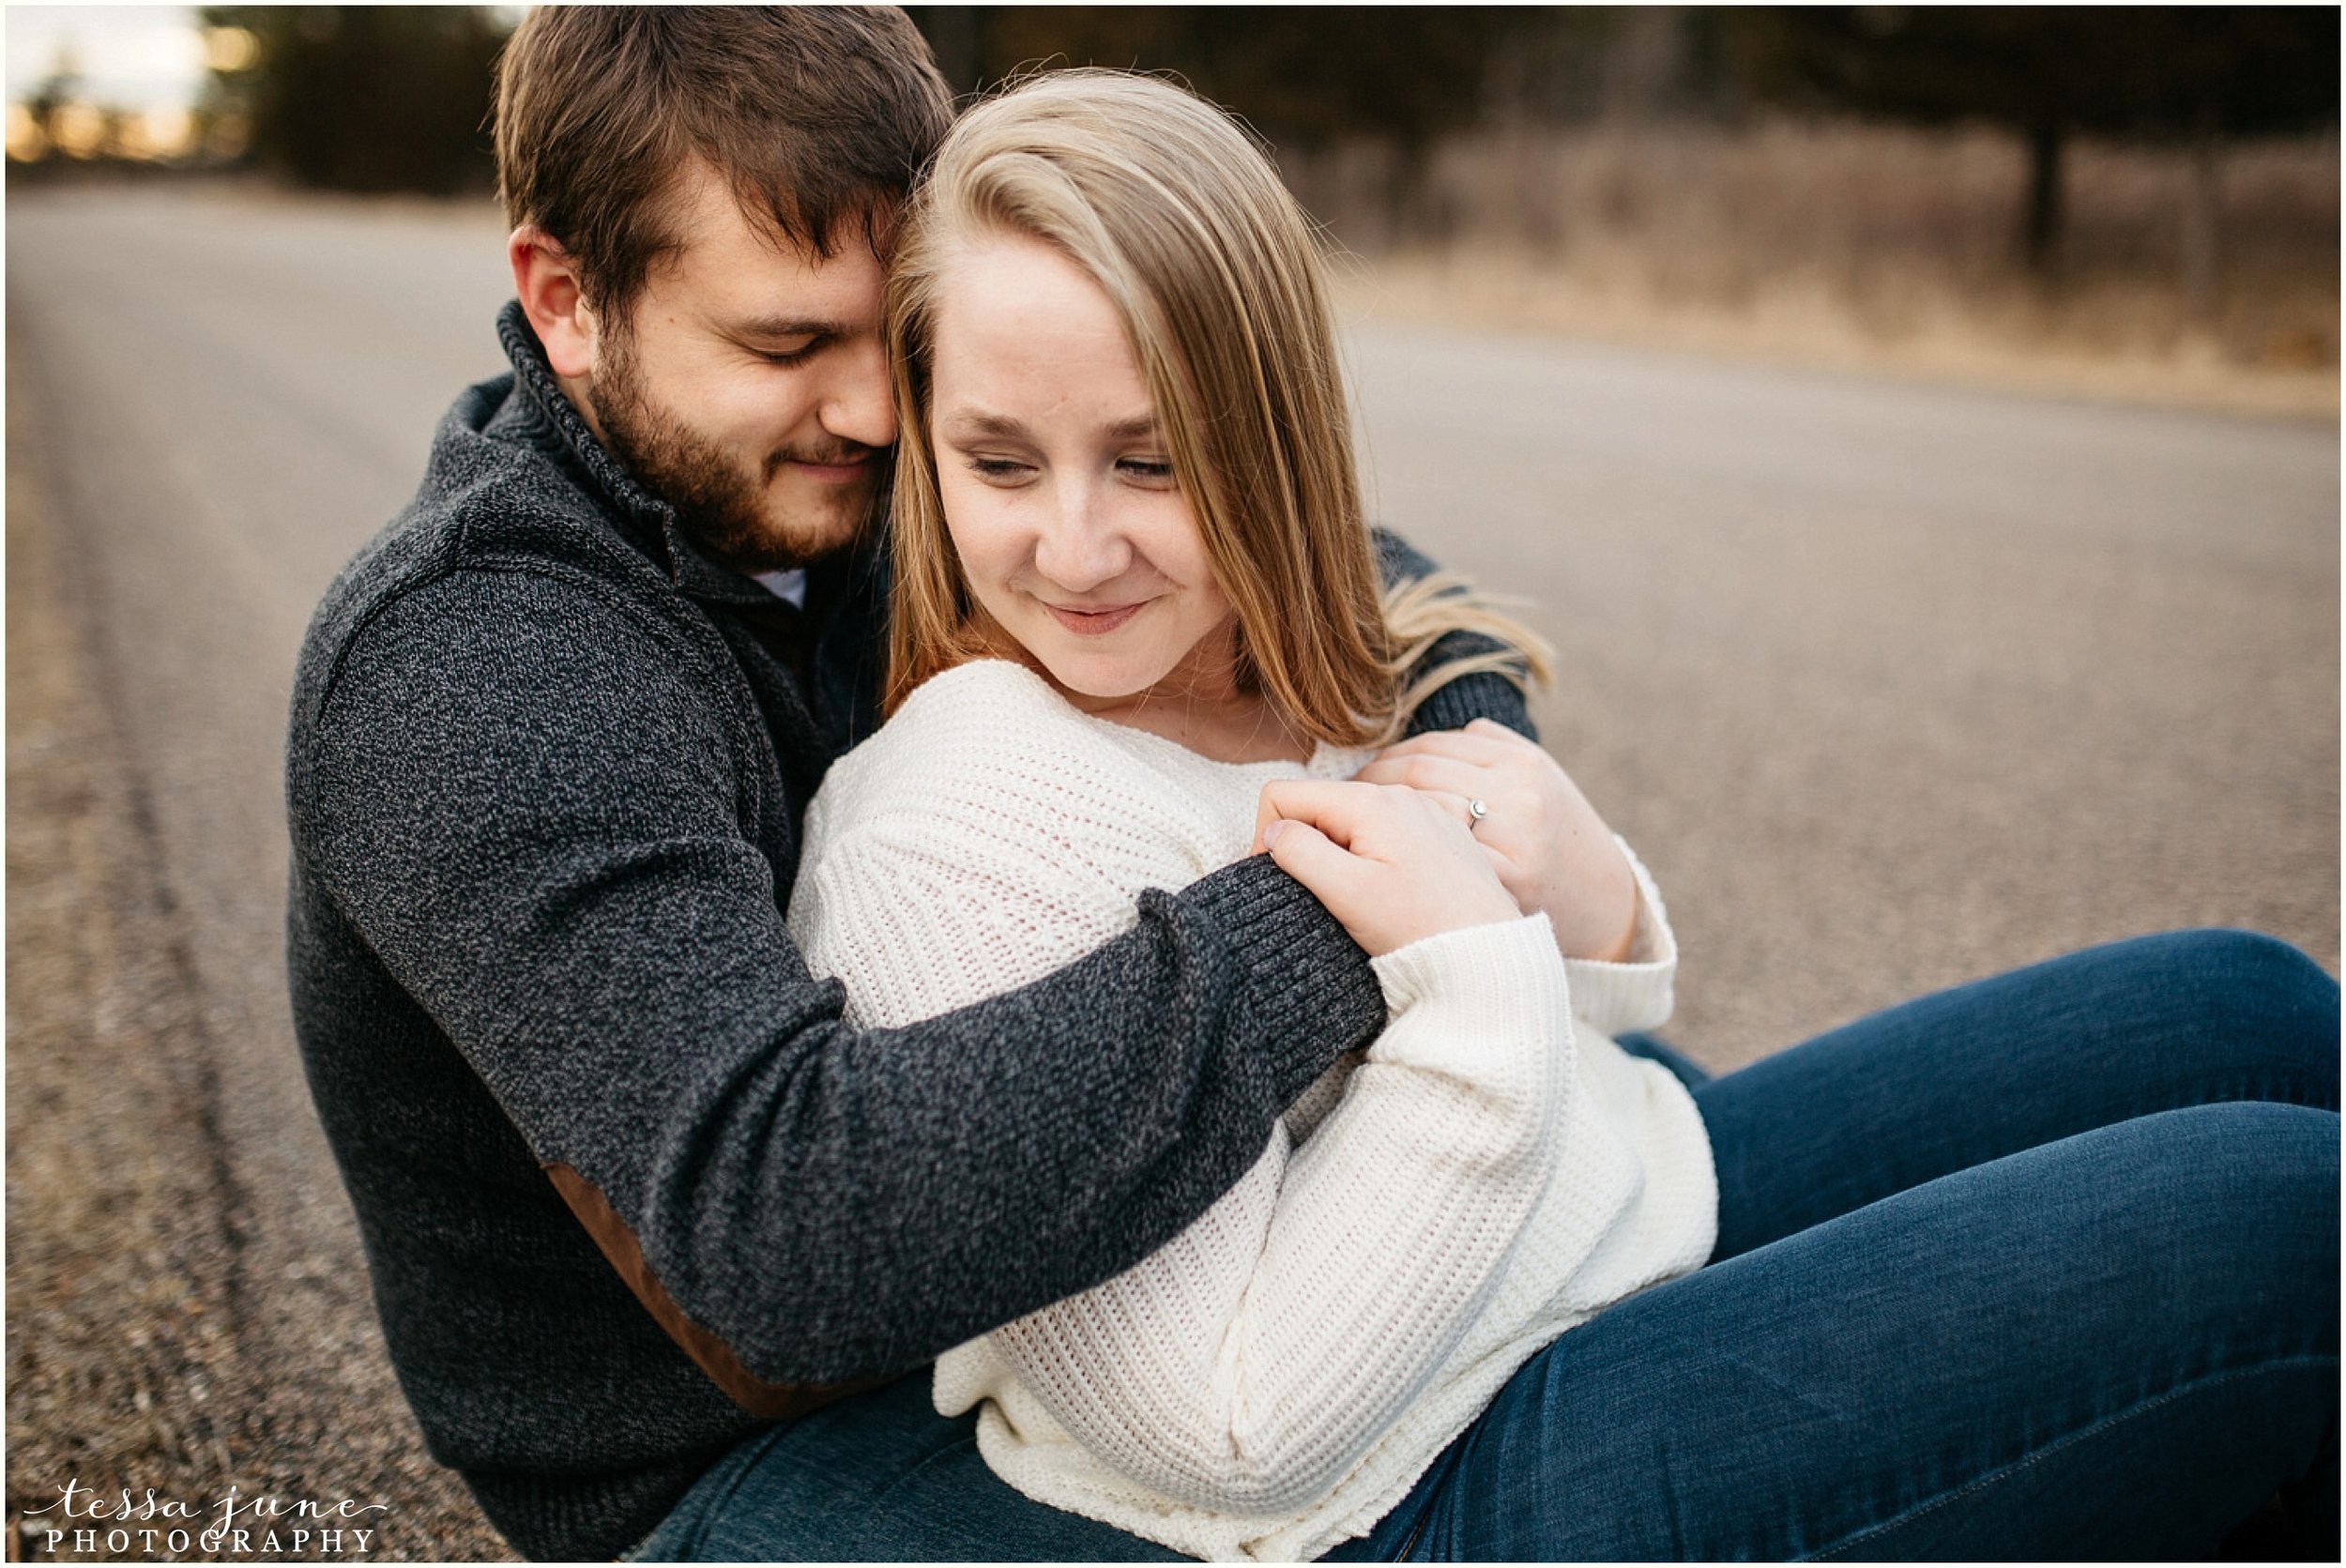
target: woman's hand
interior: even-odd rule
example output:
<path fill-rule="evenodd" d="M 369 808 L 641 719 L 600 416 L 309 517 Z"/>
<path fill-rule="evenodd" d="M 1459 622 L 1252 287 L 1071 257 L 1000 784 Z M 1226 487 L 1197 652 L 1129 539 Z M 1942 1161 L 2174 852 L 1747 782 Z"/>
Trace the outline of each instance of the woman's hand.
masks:
<path fill-rule="evenodd" d="M 1565 771 L 1539 745 L 1493 722 L 1479 718 L 1463 730 L 1426 733 L 1386 749 L 1355 776 L 1362 783 L 1409 786 L 1440 800 L 1461 824 L 1471 820 L 1469 802 L 1480 799 L 1487 811 L 1471 830 L 1506 890 L 1523 909 L 1547 912 L 1564 956 L 1619 961 L 1626 956 L 1634 940 L 1637 897 L 1634 874 L 1609 830 Z"/>
<path fill-rule="evenodd" d="M 1266 784 L 1258 805 L 1257 844 L 1318 898 L 1372 957 L 1449 930 L 1516 920 L 1523 913 L 1464 824 L 1462 811 L 1417 790 L 1353 782 L 1290 780 Z"/>

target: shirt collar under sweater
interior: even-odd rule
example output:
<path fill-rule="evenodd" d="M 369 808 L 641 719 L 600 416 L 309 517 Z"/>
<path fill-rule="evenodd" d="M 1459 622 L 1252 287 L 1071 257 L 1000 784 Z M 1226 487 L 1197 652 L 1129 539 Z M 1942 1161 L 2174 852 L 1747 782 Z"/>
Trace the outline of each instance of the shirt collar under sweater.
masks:
<path fill-rule="evenodd" d="M 509 301 L 499 312 L 496 331 L 513 370 L 514 392 L 495 418 L 508 432 L 551 458 L 646 555 L 684 596 L 706 606 L 722 606 L 753 625 L 771 618 L 773 611 L 799 621 L 803 659 L 785 660 L 801 677 L 828 732 L 826 753 L 834 754 L 871 732 L 878 721 L 878 659 L 889 578 L 884 523 L 876 519 L 857 546 L 809 565 L 800 599 L 795 607 L 766 586 L 710 558 L 693 542 L 675 507 L 644 485 L 602 445 L 562 388 L 518 300 Z"/>

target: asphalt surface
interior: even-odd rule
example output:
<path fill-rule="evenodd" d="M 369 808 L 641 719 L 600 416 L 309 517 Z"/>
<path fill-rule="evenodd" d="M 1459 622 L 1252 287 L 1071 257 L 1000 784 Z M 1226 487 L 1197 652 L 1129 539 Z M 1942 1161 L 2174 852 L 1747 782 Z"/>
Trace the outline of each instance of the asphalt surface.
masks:
<path fill-rule="evenodd" d="M 1683 944 L 1677 1040 L 1715 1067 L 1733 1065 L 1915 993 L 2132 933 L 2205 922 L 2255 926 L 2338 967 L 2338 429 L 2037 401 L 1363 321 L 1349 343 L 1378 515 L 1489 586 L 1526 597 L 1562 654 L 1562 682 L 1537 708 L 1551 746 L 1656 873 Z M 380 1358 L 348 1210 L 310 1111 L 287 1021 L 280 951 L 284 852 L 279 751 L 292 663 L 308 614 L 334 571 L 406 497 L 435 419 L 457 388 L 501 367 L 490 320 L 507 294 L 499 223 L 490 210 L 132 190 L 11 192 L 8 221 L 11 534 L 38 525 L 54 570 L 10 591 L 61 629 L 35 656 L 74 662 L 52 705 L 81 715 L 69 754 L 17 756 L 19 670 L 10 669 L 12 788 L 78 765 L 117 785 L 124 803 L 97 843 L 111 870 L 60 860 L 64 898 L 145 900 L 141 940 L 167 943 L 172 1024 L 154 1032 L 205 1111 L 189 1128 L 224 1220 L 236 1332 L 211 1351 L 220 1471 L 247 1485 L 388 1497 L 385 1556 L 480 1555 L 498 1548 L 423 1460 Z M 69 1464 L 76 1433 L 17 1429 L 11 1509 L 55 1484 L 24 1463 Z M 31 1063 L 12 951 L 11 1085 L 76 1046 L 71 1018 L 50 1023 Z M 11 1278 L 11 1376 L 43 1332 L 33 1285 Z M 25 819 L 11 812 L 11 938 L 27 889 L 14 863 Z M 10 1246 L 30 1221 L 12 1156 Z M 18 515 L 19 473 L 38 474 L 40 504 Z"/>

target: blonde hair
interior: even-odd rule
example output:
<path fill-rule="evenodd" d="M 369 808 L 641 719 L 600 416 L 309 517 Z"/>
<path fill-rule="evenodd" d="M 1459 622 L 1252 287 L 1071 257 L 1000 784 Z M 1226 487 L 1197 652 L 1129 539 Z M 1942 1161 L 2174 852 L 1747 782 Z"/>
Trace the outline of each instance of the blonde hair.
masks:
<path fill-rule="evenodd" d="M 1060 250 L 1104 291 L 1124 324 L 1156 411 L 1175 475 L 1235 618 L 1240 689 L 1260 693 L 1298 732 L 1339 745 L 1379 744 L 1398 735 L 1416 706 L 1446 681 L 1485 670 L 1546 680 L 1550 650 L 1536 635 L 1447 573 L 1380 593 L 1374 545 L 1363 510 L 1321 253 L 1309 223 L 1263 154 L 1225 113 L 1162 80 L 1105 70 L 1069 70 L 1032 78 L 960 118 L 906 212 L 884 312 L 900 419 L 892 512 L 894 571 L 888 709 L 931 676 L 985 651 L 945 522 L 928 427 L 928 373 L 938 279 L 956 255 L 988 236 L 1032 237 Z M 1403 688 L 1403 677 L 1442 634 L 1478 632 L 1508 646 L 1447 663 Z"/>

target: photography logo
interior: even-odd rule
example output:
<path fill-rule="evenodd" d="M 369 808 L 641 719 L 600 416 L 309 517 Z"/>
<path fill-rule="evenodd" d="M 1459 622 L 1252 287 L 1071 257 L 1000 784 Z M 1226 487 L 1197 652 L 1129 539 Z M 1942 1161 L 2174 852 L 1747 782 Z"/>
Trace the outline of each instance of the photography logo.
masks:
<path fill-rule="evenodd" d="M 369 1552 L 388 1504 L 346 1499 L 328 1500 L 245 1493 L 235 1487 L 201 1503 L 159 1496 L 154 1489 L 100 1493 L 82 1484 L 76 1478 L 56 1487 L 56 1500 L 23 1509 L 18 1530 L 26 1554 L 45 1557 L 102 1555 L 111 1559 L 197 1555 L 217 1559 L 282 1559 L 302 1560 Z"/>

